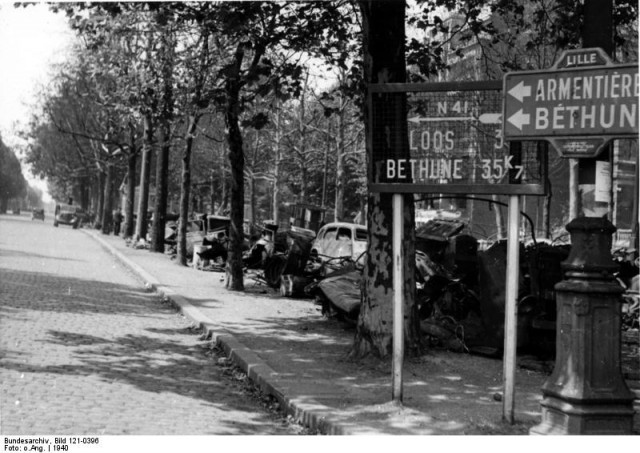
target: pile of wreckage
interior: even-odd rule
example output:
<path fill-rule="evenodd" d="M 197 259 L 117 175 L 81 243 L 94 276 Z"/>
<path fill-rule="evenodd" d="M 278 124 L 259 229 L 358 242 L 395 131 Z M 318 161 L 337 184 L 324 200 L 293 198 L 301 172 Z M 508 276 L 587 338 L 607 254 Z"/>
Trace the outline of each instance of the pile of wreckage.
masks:
<path fill-rule="evenodd" d="M 480 250 L 478 239 L 463 233 L 466 224 L 458 220 L 432 219 L 416 229 L 416 294 L 421 330 L 432 344 L 456 351 L 468 351 L 489 355 L 500 355 L 504 341 L 504 318 L 507 241 L 497 241 L 484 250 Z M 349 256 L 321 256 L 314 248 L 315 231 L 291 226 L 285 231 L 279 231 L 276 225 L 266 224 L 253 235 L 245 247 L 244 264 L 247 269 L 256 271 L 259 279 L 285 297 L 311 297 L 321 306 L 324 315 L 356 323 L 360 309 L 363 261 Z M 569 254 L 569 245 L 534 241 L 526 246 L 521 243 L 518 315 L 518 349 L 537 356 L 552 357 L 555 352 L 556 311 L 554 285 L 563 278 L 561 264 Z M 621 283 L 628 286 L 624 311 L 626 328 L 638 328 L 638 266 L 637 253 L 614 257 L 621 265 Z M 194 262 L 209 262 L 207 270 L 223 270 L 226 253 L 226 236 L 220 232 L 229 226 L 223 222 L 212 227 L 194 248 Z"/>

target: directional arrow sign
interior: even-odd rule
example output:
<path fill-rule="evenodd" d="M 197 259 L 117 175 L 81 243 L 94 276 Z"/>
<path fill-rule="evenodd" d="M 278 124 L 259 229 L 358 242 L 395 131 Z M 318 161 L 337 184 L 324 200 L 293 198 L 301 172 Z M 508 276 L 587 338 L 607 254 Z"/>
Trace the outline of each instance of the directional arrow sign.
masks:
<path fill-rule="evenodd" d="M 576 147 L 576 143 L 600 143 L 614 138 L 637 137 L 639 132 L 640 113 L 639 108 L 640 83 L 637 64 L 615 65 L 609 61 L 600 49 L 579 49 L 565 52 L 551 70 L 508 73 L 504 76 L 503 136 L 508 140 L 531 139 L 541 139 L 598 137 L 598 139 L 582 142 L 570 140 L 571 146 Z"/>
<path fill-rule="evenodd" d="M 510 90 L 509 90 L 508 94 L 512 96 L 520 102 L 523 102 L 523 99 L 531 95 L 531 85 L 525 85 L 525 81 L 521 81 L 516 85 Z"/>
<path fill-rule="evenodd" d="M 478 121 L 483 124 L 501 124 L 502 120 L 501 117 L 503 116 L 499 113 L 484 113 L 476 117 L 464 117 L 460 116 L 454 117 L 444 117 L 440 116 L 428 117 L 417 117 L 407 118 L 410 123 L 418 124 L 422 122 L 438 122 L 459 121 L 463 122 L 474 121 Z"/>
<path fill-rule="evenodd" d="M 530 115 L 524 113 L 522 108 L 515 113 L 507 119 L 507 122 L 518 129 L 518 130 L 522 131 L 523 127 L 530 125 Z"/>

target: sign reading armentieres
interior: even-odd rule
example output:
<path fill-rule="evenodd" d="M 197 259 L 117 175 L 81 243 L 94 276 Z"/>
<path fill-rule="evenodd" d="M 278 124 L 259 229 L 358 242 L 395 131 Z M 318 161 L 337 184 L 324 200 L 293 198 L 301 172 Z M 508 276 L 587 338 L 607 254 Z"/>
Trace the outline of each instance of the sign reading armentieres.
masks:
<path fill-rule="evenodd" d="M 607 55 L 599 48 L 567 50 L 550 70 L 507 73 L 504 78 L 504 105 L 503 128 L 505 140 L 549 140 L 562 156 L 569 157 L 595 157 L 609 140 L 617 138 L 638 138 L 640 86 L 637 63 L 619 65 L 613 64 Z"/>

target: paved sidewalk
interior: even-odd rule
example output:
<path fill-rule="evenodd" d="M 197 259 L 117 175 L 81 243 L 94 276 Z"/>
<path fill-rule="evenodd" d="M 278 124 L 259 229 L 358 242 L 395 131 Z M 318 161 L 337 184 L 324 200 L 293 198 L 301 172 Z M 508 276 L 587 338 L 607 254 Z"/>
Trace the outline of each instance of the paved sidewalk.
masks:
<path fill-rule="evenodd" d="M 127 247 L 122 238 L 103 235 L 96 231 L 84 230 L 109 250 L 145 284 L 171 301 L 212 339 L 221 345 L 234 361 L 265 391 L 275 396 L 287 411 L 308 427 L 330 434 L 394 434 L 398 435 L 457 434 L 527 434 L 529 428 L 540 421 L 540 389 L 548 375 L 540 372 L 518 368 L 516 379 L 516 425 L 502 423 L 502 404 L 496 396 L 502 391 L 502 361 L 494 359 L 439 351 L 406 361 L 404 369 L 403 407 L 391 403 L 391 366 L 372 361 L 351 361 L 345 359 L 353 340 L 354 328 L 324 318 L 312 300 L 279 297 L 270 289 L 247 278 L 245 294 L 226 290 L 220 273 L 200 271 L 177 265 L 169 256 Z"/>

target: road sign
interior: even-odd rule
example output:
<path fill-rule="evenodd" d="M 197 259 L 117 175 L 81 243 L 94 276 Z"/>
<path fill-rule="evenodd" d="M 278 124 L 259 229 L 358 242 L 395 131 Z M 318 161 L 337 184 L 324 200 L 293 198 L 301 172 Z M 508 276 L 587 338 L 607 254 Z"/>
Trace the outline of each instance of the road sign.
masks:
<path fill-rule="evenodd" d="M 544 193 L 544 170 L 540 155 L 539 143 L 529 143 L 523 146 L 511 146 L 502 140 L 502 83 L 498 81 L 448 83 L 371 85 L 369 89 L 371 110 L 370 121 L 372 152 L 370 190 L 384 192 L 475 194 L 519 194 L 540 195 Z M 398 120 L 406 112 L 407 123 Z"/>
<path fill-rule="evenodd" d="M 600 48 L 567 50 L 550 70 L 507 73 L 504 78 L 504 109 L 503 126 L 505 140 L 525 140 L 546 139 L 552 142 L 561 154 L 568 157 L 587 157 L 596 156 L 608 141 L 615 138 L 638 138 L 640 83 L 637 64 L 615 65 Z"/>

